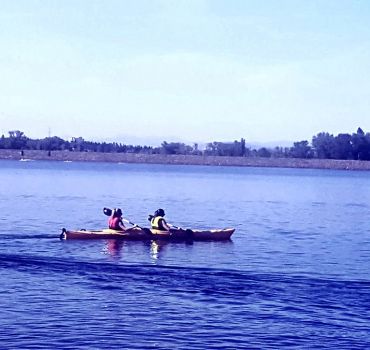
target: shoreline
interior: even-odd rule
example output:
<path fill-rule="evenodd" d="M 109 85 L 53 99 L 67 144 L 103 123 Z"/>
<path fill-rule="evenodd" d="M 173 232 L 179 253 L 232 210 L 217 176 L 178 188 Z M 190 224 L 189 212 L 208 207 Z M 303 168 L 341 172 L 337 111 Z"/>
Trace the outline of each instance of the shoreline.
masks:
<path fill-rule="evenodd" d="M 60 151 L 49 151 L 31 150 L 24 150 L 22 155 L 20 150 L 8 150 L 0 149 L 0 159 L 5 160 L 22 160 L 20 159 L 39 160 L 68 161 L 87 162 L 135 163 L 154 164 L 193 165 L 218 166 L 262 167 L 292 168 L 313 169 L 352 170 L 370 171 L 370 161 L 348 160 L 318 159 L 278 158 L 260 158 L 238 157 L 216 156 L 188 155 L 172 155 L 150 154 L 116 153 L 82 152 Z"/>

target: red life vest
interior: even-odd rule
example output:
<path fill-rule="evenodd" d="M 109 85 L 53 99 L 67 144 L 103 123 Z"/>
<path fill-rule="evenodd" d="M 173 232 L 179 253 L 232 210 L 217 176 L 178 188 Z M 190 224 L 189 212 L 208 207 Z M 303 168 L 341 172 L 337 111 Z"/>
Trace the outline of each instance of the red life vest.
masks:
<path fill-rule="evenodd" d="M 110 217 L 108 221 L 108 223 L 109 229 L 118 230 L 122 230 L 121 226 L 120 228 L 121 219 L 118 217 Z"/>

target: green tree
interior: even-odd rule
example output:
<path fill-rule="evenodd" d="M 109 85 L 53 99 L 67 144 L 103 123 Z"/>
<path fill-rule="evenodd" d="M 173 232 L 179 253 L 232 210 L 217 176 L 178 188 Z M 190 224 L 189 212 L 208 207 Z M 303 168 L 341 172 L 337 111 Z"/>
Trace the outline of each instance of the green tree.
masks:
<path fill-rule="evenodd" d="M 370 160 L 370 134 L 368 133 L 365 134 L 363 130 L 360 128 L 358 128 L 356 133 L 352 135 L 351 141 L 353 158 L 359 160 Z"/>
<path fill-rule="evenodd" d="M 305 141 L 295 142 L 294 141 L 293 147 L 290 148 L 290 155 L 294 158 L 312 158 L 313 156 L 313 152 L 311 146 L 310 147 L 308 141 L 304 140 Z"/>
<path fill-rule="evenodd" d="M 353 159 L 353 157 L 352 136 L 349 134 L 338 134 L 335 138 L 335 146 L 332 153 L 333 154 L 333 158 L 338 159 Z"/>
<path fill-rule="evenodd" d="M 325 159 L 330 159 L 334 158 L 333 155 L 333 151 L 335 147 L 335 139 L 333 135 L 325 132 L 322 132 L 313 137 L 312 141 L 312 145 L 315 153 L 318 158 Z"/>
<path fill-rule="evenodd" d="M 271 157 L 271 153 L 267 148 L 263 147 L 257 150 L 257 155 L 258 157 L 269 158 Z"/>
<path fill-rule="evenodd" d="M 174 142 L 168 143 L 165 140 L 161 145 L 161 149 L 163 154 L 177 154 L 175 155 L 184 154 L 188 154 L 192 153 L 193 149 L 192 147 L 187 145 L 183 143 Z"/>

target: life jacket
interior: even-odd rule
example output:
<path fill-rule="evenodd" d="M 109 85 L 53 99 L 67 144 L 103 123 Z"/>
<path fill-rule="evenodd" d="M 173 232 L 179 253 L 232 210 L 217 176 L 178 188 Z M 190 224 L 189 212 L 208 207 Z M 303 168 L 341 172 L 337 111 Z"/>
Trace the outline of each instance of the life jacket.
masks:
<path fill-rule="evenodd" d="M 120 224 L 121 220 L 119 217 L 110 217 L 108 222 L 109 228 L 109 229 L 118 230 L 122 230 L 122 229 L 119 224 Z"/>
<path fill-rule="evenodd" d="M 152 229 L 162 230 L 163 231 L 167 231 L 167 229 L 163 226 L 163 222 L 165 222 L 165 220 L 164 218 L 160 216 L 156 216 L 151 219 L 151 225 Z"/>

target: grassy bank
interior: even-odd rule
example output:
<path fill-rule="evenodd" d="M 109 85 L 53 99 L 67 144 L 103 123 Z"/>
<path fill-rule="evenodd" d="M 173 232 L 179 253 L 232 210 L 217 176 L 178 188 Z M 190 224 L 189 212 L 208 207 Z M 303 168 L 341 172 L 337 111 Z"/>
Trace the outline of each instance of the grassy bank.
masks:
<path fill-rule="evenodd" d="M 158 155 L 123 153 L 106 153 L 84 152 L 56 151 L 45 151 L 25 150 L 22 155 L 19 150 L 0 150 L 0 159 L 18 160 L 22 159 L 43 160 L 68 161 L 108 162 L 160 164 L 204 165 L 213 166 L 236 166 L 259 167 L 307 168 L 318 169 L 358 170 L 370 170 L 370 161 L 341 160 L 317 159 L 267 158 L 230 157 L 210 156 L 180 155 Z"/>

